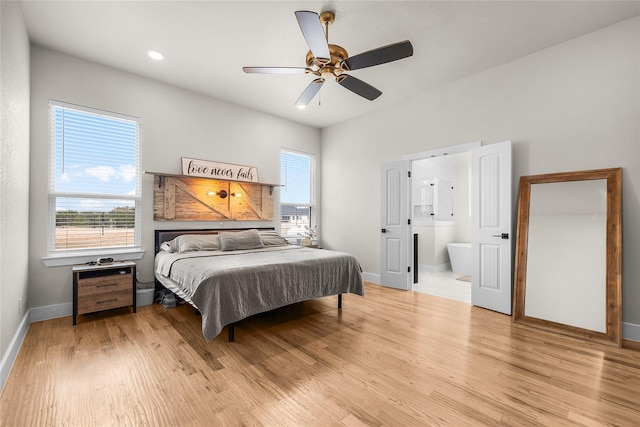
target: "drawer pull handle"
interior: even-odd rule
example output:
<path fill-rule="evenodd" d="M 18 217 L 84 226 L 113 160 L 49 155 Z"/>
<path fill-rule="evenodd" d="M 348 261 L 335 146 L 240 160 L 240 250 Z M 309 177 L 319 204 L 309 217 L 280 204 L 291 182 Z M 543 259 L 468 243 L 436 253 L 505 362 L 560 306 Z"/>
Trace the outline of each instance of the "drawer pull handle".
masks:
<path fill-rule="evenodd" d="M 95 286 L 98 287 L 102 287 L 111 286 L 115 286 L 118 284 L 116 283 L 109 283 L 107 284 L 99 284 Z"/>
<path fill-rule="evenodd" d="M 115 299 L 111 299 L 102 301 L 97 301 L 97 304 L 104 303 L 112 302 L 117 301 L 117 298 L 113 298 Z"/>

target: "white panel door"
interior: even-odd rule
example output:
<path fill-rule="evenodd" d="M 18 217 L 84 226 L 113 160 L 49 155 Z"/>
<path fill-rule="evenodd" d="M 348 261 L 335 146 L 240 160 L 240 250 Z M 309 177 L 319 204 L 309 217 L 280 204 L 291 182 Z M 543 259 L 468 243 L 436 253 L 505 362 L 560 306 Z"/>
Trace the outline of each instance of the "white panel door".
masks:
<path fill-rule="evenodd" d="M 408 187 L 409 182 L 408 171 L 408 161 L 382 163 L 381 174 L 381 244 L 380 251 L 381 255 L 380 264 L 381 285 L 406 290 L 410 289 L 408 251 L 409 246 Z"/>
<path fill-rule="evenodd" d="M 472 152 L 472 262 L 472 304 L 481 307 L 511 315 L 512 311 L 512 204 L 511 200 L 512 174 L 512 156 L 511 141 L 475 148 Z"/>

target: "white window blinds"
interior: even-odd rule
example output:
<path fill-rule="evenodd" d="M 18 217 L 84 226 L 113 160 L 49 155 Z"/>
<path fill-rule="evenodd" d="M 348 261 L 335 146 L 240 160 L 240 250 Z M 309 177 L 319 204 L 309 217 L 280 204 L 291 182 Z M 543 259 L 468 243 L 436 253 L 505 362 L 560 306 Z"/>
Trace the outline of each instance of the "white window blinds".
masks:
<path fill-rule="evenodd" d="M 316 204 L 316 171 L 315 156 L 308 154 L 287 150 L 281 150 L 280 164 L 281 188 L 281 234 L 290 237 L 303 236 L 307 229 L 315 225 L 315 219 L 311 217 Z"/>
<path fill-rule="evenodd" d="M 50 101 L 49 109 L 50 115 L 50 212 L 51 228 L 49 249 L 55 251 L 140 246 L 140 202 L 141 196 L 140 121 L 136 118 L 58 102 Z"/>
<path fill-rule="evenodd" d="M 281 203 L 300 204 L 310 206 L 314 204 L 315 192 L 313 188 L 313 182 L 312 177 L 315 167 L 315 159 L 311 155 L 282 150 L 281 155 Z"/>

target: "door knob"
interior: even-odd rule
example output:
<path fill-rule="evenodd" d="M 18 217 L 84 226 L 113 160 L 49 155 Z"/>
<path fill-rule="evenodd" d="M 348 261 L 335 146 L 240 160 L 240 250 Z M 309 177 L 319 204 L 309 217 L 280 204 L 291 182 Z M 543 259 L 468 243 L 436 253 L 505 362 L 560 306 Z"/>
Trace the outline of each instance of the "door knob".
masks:
<path fill-rule="evenodd" d="M 495 237 L 500 237 L 501 239 L 505 239 L 505 240 L 509 238 L 509 234 L 507 233 L 500 233 L 502 234 L 494 235 L 492 236 Z"/>

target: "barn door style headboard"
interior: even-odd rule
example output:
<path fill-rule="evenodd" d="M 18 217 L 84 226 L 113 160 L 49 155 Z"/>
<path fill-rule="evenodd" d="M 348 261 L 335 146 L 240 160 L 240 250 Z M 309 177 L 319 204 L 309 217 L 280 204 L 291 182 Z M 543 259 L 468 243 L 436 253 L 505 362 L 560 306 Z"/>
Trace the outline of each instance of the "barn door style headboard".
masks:
<path fill-rule="evenodd" d="M 275 184 L 212 179 L 179 175 L 160 174 L 154 173 L 154 221 L 215 221 L 234 220 L 239 221 L 274 220 L 274 198 L 273 191 Z"/>

